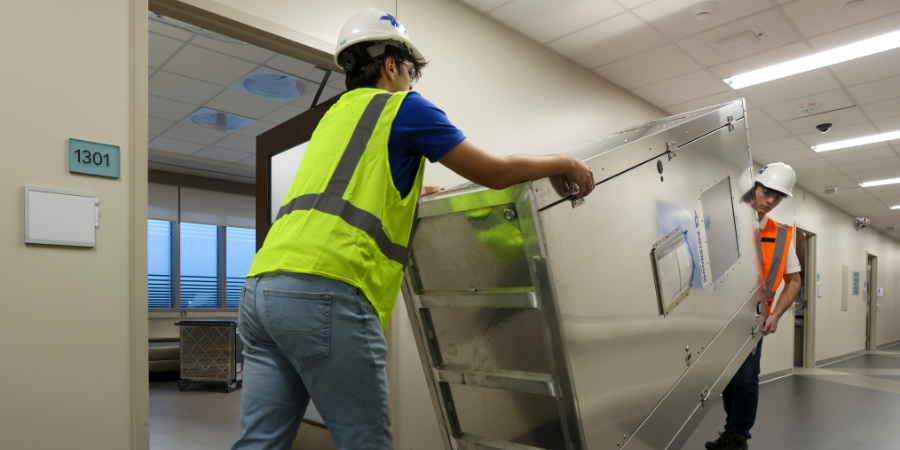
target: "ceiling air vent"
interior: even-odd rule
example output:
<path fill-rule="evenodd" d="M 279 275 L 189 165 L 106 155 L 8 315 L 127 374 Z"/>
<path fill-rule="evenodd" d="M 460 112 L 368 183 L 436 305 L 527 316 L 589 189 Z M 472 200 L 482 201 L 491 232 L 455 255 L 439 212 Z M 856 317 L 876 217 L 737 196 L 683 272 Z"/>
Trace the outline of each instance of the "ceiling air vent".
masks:
<path fill-rule="evenodd" d="M 887 229 L 887 231 L 893 231 L 895 230 L 895 226 L 888 226 Z"/>
<path fill-rule="evenodd" d="M 837 187 L 835 186 L 829 186 L 825 187 L 825 194 L 827 195 L 836 194 L 837 190 Z"/>

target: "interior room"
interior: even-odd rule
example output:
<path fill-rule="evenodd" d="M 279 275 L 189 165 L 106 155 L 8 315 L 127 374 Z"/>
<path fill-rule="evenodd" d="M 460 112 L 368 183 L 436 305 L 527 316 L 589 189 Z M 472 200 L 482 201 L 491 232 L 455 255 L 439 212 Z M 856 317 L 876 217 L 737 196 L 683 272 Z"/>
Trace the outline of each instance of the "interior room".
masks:
<path fill-rule="evenodd" d="M 900 46 L 900 3 L 890 0 L 388 0 L 331 2 L 319 0 L 89 0 L 75 5 L 43 1 L 15 3 L 0 31 L 9 43 L 9 67 L 29 67 L 32 75 L 1 91 L 12 155 L 0 169 L 3 198 L 17 209 L 0 220 L 2 259 L 9 290 L 3 371 L 16 387 L 0 391 L 0 403 L 14 406 L 0 423 L 3 448 L 229 449 L 240 435 L 245 356 L 252 353 L 240 310 L 253 260 L 282 217 L 317 207 L 292 208 L 298 174 L 310 174 L 306 151 L 347 103 L 349 66 L 338 64 L 347 21 L 369 7 L 428 60 L 416 81 L 408 63 L 409 88 L 435 106 L 472 143 L 499 161 L 567 153 L 584 162 L 594 180 L 589 191 L 559 170 L 491 190 L 447 159 L 425 161 L 421 185 L 443 185 L 446 189 L 422 196 L 415 181 L 409 228 L 396 237 L 388 224 L 377 226 L 404 254 L 389 264 L 403 277 L 382 324 L 388 426 L 394 449 L 540 449 L 897 448 L 900 435 L 890 420 L 900 409 Z M 332 397 L 310 401 L 288 449 L 351 449 L 337 437 Z M 760 389 L 751 437 L 733 424 L 731 387 L 755 360 L 751 383 Z M 34 101 L 35 93 L 55 100 L 53 109 Z M 386 139 L 378 151 L 395 152 L 396 141 Z M 74 23 L 91 32 L 62 33 Z"/>

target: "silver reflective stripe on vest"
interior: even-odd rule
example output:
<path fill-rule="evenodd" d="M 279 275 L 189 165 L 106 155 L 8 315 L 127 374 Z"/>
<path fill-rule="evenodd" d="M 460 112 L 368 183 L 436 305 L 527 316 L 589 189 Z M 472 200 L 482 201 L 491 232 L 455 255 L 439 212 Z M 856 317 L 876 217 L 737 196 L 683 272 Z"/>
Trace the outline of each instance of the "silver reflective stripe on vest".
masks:
<path fill-rule="evenodd" d="M 382 112 L 392 94 L 377 94 L 368 104 L 356 126 L 348 143 L 323 194 L 307 194 L 296 197 L 280 208 L 276 221 L 295 211 L 302 211 L 314 210 L 339 217 L 350 225 L 368 234 L 387 258 L 405 266 L 408 259 L 408 248 L 392 242 L 383 229 L 382 221 L 375 215 L 353 205 L 348 201 L 342 198 L 360 161 Z"/>
<path fill-rule="evenodd" d="M 779 224 L 777 228 L 777 232 L 775 244 L 770 266 L 766 281 L 766 293 L 768 300 L 775 297 L 774 287 L 779 275 L 779 271 L 782 261 L 787 238 L 787 226 L 783 224 Z"/>

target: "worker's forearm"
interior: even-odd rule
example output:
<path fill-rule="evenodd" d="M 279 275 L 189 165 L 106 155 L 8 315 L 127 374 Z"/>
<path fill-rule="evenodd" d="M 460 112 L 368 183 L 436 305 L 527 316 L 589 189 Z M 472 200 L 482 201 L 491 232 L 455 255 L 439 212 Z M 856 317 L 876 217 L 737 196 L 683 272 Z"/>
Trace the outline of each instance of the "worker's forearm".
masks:
<path fill-rule="evenodd" d="M 494 176 L 495 186 L 489 186 L 495 189 L 502 189 L 523 182 L 552 176 L 563 175 L 571 171 L 575 163 L 575 159 L 567 155 L 534 156 L 530 155 L 512 155 L 501 159 L 498 172 Z"/>
<path fill-rule="evenodd" d="M 788 282 L 782 292 L 778 299 L 775 307 L 772 314 L 779 318 L 791 307 L 800 290 L 800 281 Z"/>

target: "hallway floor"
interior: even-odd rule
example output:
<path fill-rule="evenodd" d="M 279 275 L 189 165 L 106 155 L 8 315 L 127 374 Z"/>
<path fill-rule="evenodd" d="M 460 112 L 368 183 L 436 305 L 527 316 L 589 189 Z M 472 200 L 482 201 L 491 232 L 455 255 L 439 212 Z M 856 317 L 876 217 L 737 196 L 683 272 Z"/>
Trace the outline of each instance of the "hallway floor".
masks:
<path fill-rule="evenodd" d="M 814 369 L 795 369 L 795 374 L 762 384 L 758 418 L 749 444 L 751 449 L 782 450 L 808 449 L 827 450 L 875 450 L 900 449 L 900 428 L 896 419 L 900 416 L 900 345 L 889 349 L 870 353 Z M 150 382 L 150 437 L 152 450 L 227 450 L 237 436 L 240 405 L 240 389 L 226 395 L 220 385 L 199 383 L 191 385 L 185 392 L 178 392 L 176 379 Z M 703 450 L 705 441 L 714 439 L 725 423 L 720 396 L 709 403 L 709 411 L 682 450 Z M 295 450 L 303 440 L 301 435 L 294 445 Z"/>

